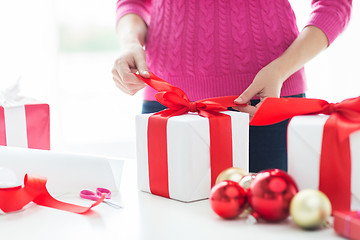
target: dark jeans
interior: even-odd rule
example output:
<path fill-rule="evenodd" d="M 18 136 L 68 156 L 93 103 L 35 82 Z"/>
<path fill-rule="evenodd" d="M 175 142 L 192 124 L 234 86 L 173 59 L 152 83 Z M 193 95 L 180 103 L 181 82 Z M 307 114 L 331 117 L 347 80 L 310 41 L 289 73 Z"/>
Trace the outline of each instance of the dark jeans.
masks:
<path fill-rule="evenodd" d="M 287 172 L 287 126 L 290 120 L 286 120 L 279 123 L 273 125 L 263 126 L 250 126 L 249 139 L 249 168 L 250 172 L 258 172 L 265 169 L 276 168 L 281 169 Z M 155 101 L 144 101 L 142 111 L 142 113 L 152 113 L 160 111 L 166 108 L 166 107 Z M 260 100 L 251 100 L 251 105 L 256 105 Z M 298 95 L 288 96 L 290 97 L 305 97 L 305 94 L 300 94 Z"/>

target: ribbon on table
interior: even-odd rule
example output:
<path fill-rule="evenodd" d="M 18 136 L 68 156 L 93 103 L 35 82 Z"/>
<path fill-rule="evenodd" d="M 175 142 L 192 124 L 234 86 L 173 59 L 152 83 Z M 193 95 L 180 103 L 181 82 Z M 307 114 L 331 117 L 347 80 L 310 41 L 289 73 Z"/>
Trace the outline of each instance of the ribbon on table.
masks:
<path fill-rule="evenodd" d="M 85 207 L 67 203 L 59 201 L 55 199 L 51 196 L 47 190 L 46 185 L 47 179 L 43 177 L 39 177 L 28 174 L 26 174 L 24 180 L 24 186 L 15 187 L 11 188 L 0 189 L 0 209 L 6 213 L 20 210 L 31 201 L 39 205 L 66 211 L 76 213 L 82 214 L 88 212 L 92 207 L 96 206 L 101 203 L 105 199 L 105 194 L 100 198 L 93 204 L 89 207 Z"/>
<path fill-rule="evenodd" d="M 292 98 L 267 98 L 257 111 L 250 123 L 250 125 L 256 126 L 273 124 L 298 115 L 308 115 L 323 114 L 330 115 L 324 126 L 321 151 L 319 189 L 325 193 L 329 198 L 332 204 L 333 210 L 349 210 L 351 206 L 351 169 L 350 134 L 360 129 L 360 97 L 345 100 L 339 103 L 334 104 L 320 99 Z"/>
<path fill-rule="evenodd" d="M 161 111 L 150 116 L 148 124 L 148 153 L 149 179 L 150 191 L 154 194 L 169 198 L 167 151 L 167 122 L 169 118 L 191 112 L 196 112 L 201 116 L 209 119 L 210 137 L 210 156 L 211 178 L 211 187 L 215 184 L 216 178 L 221 171 L 232 166 L 232 145 L 231 116 L 219 112 L 226 111 L 228 107 L 235 106 L 234 101 L 238 96 L 233 96 L 212 98 L 191 102 L 184 92 L 180 89 L 170 84 L 151 73 L 149 78 L 144 78 L 137 74 L 135 75 L 148 85 L 159 92 L 154 95 L 158 102 L 169 108 Z"/>

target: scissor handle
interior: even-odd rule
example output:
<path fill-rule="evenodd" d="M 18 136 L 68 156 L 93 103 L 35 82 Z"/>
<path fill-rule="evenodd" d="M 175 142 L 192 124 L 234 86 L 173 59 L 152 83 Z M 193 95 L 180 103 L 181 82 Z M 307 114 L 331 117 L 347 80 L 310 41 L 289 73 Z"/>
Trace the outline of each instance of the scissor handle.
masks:
<path fill-rule="evenodd" d="M 101 195 L 105 194 L 105 198 L 108 199 L 112 198 L 111 197 L 111 191 L 109 189 L 103 188 L 98 188 L 97 187 L 96 192 L 98 196 L 103 196 Z"/>
<path fill-rule="evenodd" d="M 97 201 L 99 198 L 99 196 L 98 196 L 93 192 L 89 190 L 82 190 L 80 193 L 80 197 L 86 199 Z"/>

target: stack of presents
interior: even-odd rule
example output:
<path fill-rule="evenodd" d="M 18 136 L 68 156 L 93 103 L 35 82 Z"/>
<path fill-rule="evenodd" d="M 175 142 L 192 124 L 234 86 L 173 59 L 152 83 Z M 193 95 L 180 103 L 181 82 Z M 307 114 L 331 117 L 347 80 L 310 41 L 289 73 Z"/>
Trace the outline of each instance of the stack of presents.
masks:
<path fill-rule="evenodd" d="M 329 199 L 332 205 L 334 220 L 333 227 L 338 234 L 353 239 L 360 239 L 360 196 L 360 147 L 360 98 L 348 99 L 336 104 L 330 104 L 323 100 L 311 99 L 266 99 L 250 122 L 248 114 L 226 110 L 233 102 L 234 98 L 217 98 L 190 102 L 185 93 L 181 90 L 152 75 L 151 79 L 143 79 L 146 83 L 160 92 L 156 97 L 160 102 L 167 104 L 168 109 L 156 114 L 145 114 L 136 116 L 138 176 L 138 185 L 140 190 L 165 197 L 185 202 L 190 202 L 208 198 L 217 176 L 223 170 L 230 167 L 238 167 L 248 172 L 249 125 L 269 125 L 290 118 L 287 133 L 288 163 L 288 173 L 296 182 L 300 190 L 309 188 L 322 190 L 326 194 L 330 193 Z M 49 106 L 45 104 L 21 104 L 12 106 L 0 105 L 0 145 L 34 148 L 50 150 L 49 126 Z"/>

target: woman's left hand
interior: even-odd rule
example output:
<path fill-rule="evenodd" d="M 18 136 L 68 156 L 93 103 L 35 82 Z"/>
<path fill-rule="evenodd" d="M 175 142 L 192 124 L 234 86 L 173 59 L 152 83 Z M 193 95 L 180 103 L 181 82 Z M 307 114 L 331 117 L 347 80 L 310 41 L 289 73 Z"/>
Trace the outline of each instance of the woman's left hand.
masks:
<path fill-rule="evenodd" d="M 250 85 L 235 101 L 235 104 L 248 104 L 245 106 L 238 106 L 232 107 L 239 111 L 249 113 L 250 115 L 250 119 L 253 117 L 256 111 L 261 105 L 264 100 L 268 97 L 280 97 L 280 93 L 283 83 L 286 79 L 286 76 L 278 65 L 276 60 L 274 60 L 259 71 Z M 255 106 L 250 106 L 250 101 L 254 96 L 258 96 L 260 98 L 260 102 Z"/>
<path fill-rule="evenodd" d="M 305 27 L 295 40 L 286 50 L 281 56 L 270 63 L 260 70 L 255 77 L 252 83 L 235 101 L 235 104 L 247 104 L 247 106 L 237 106 L 232 108 L 240 111 L 249 113 L 251 118 L 262 103 L 267 97 L 280 97 L 280 92 L 284 81 L 291 75 L 303 67 L 305 63 L 311 59 L 328 46 L 329 43 L 326 35 L 321 29 L 310 25 Z M 255 96 L 260 97 L 260 103 L 255 106 L 250 106 L 250 100 Z"/>

